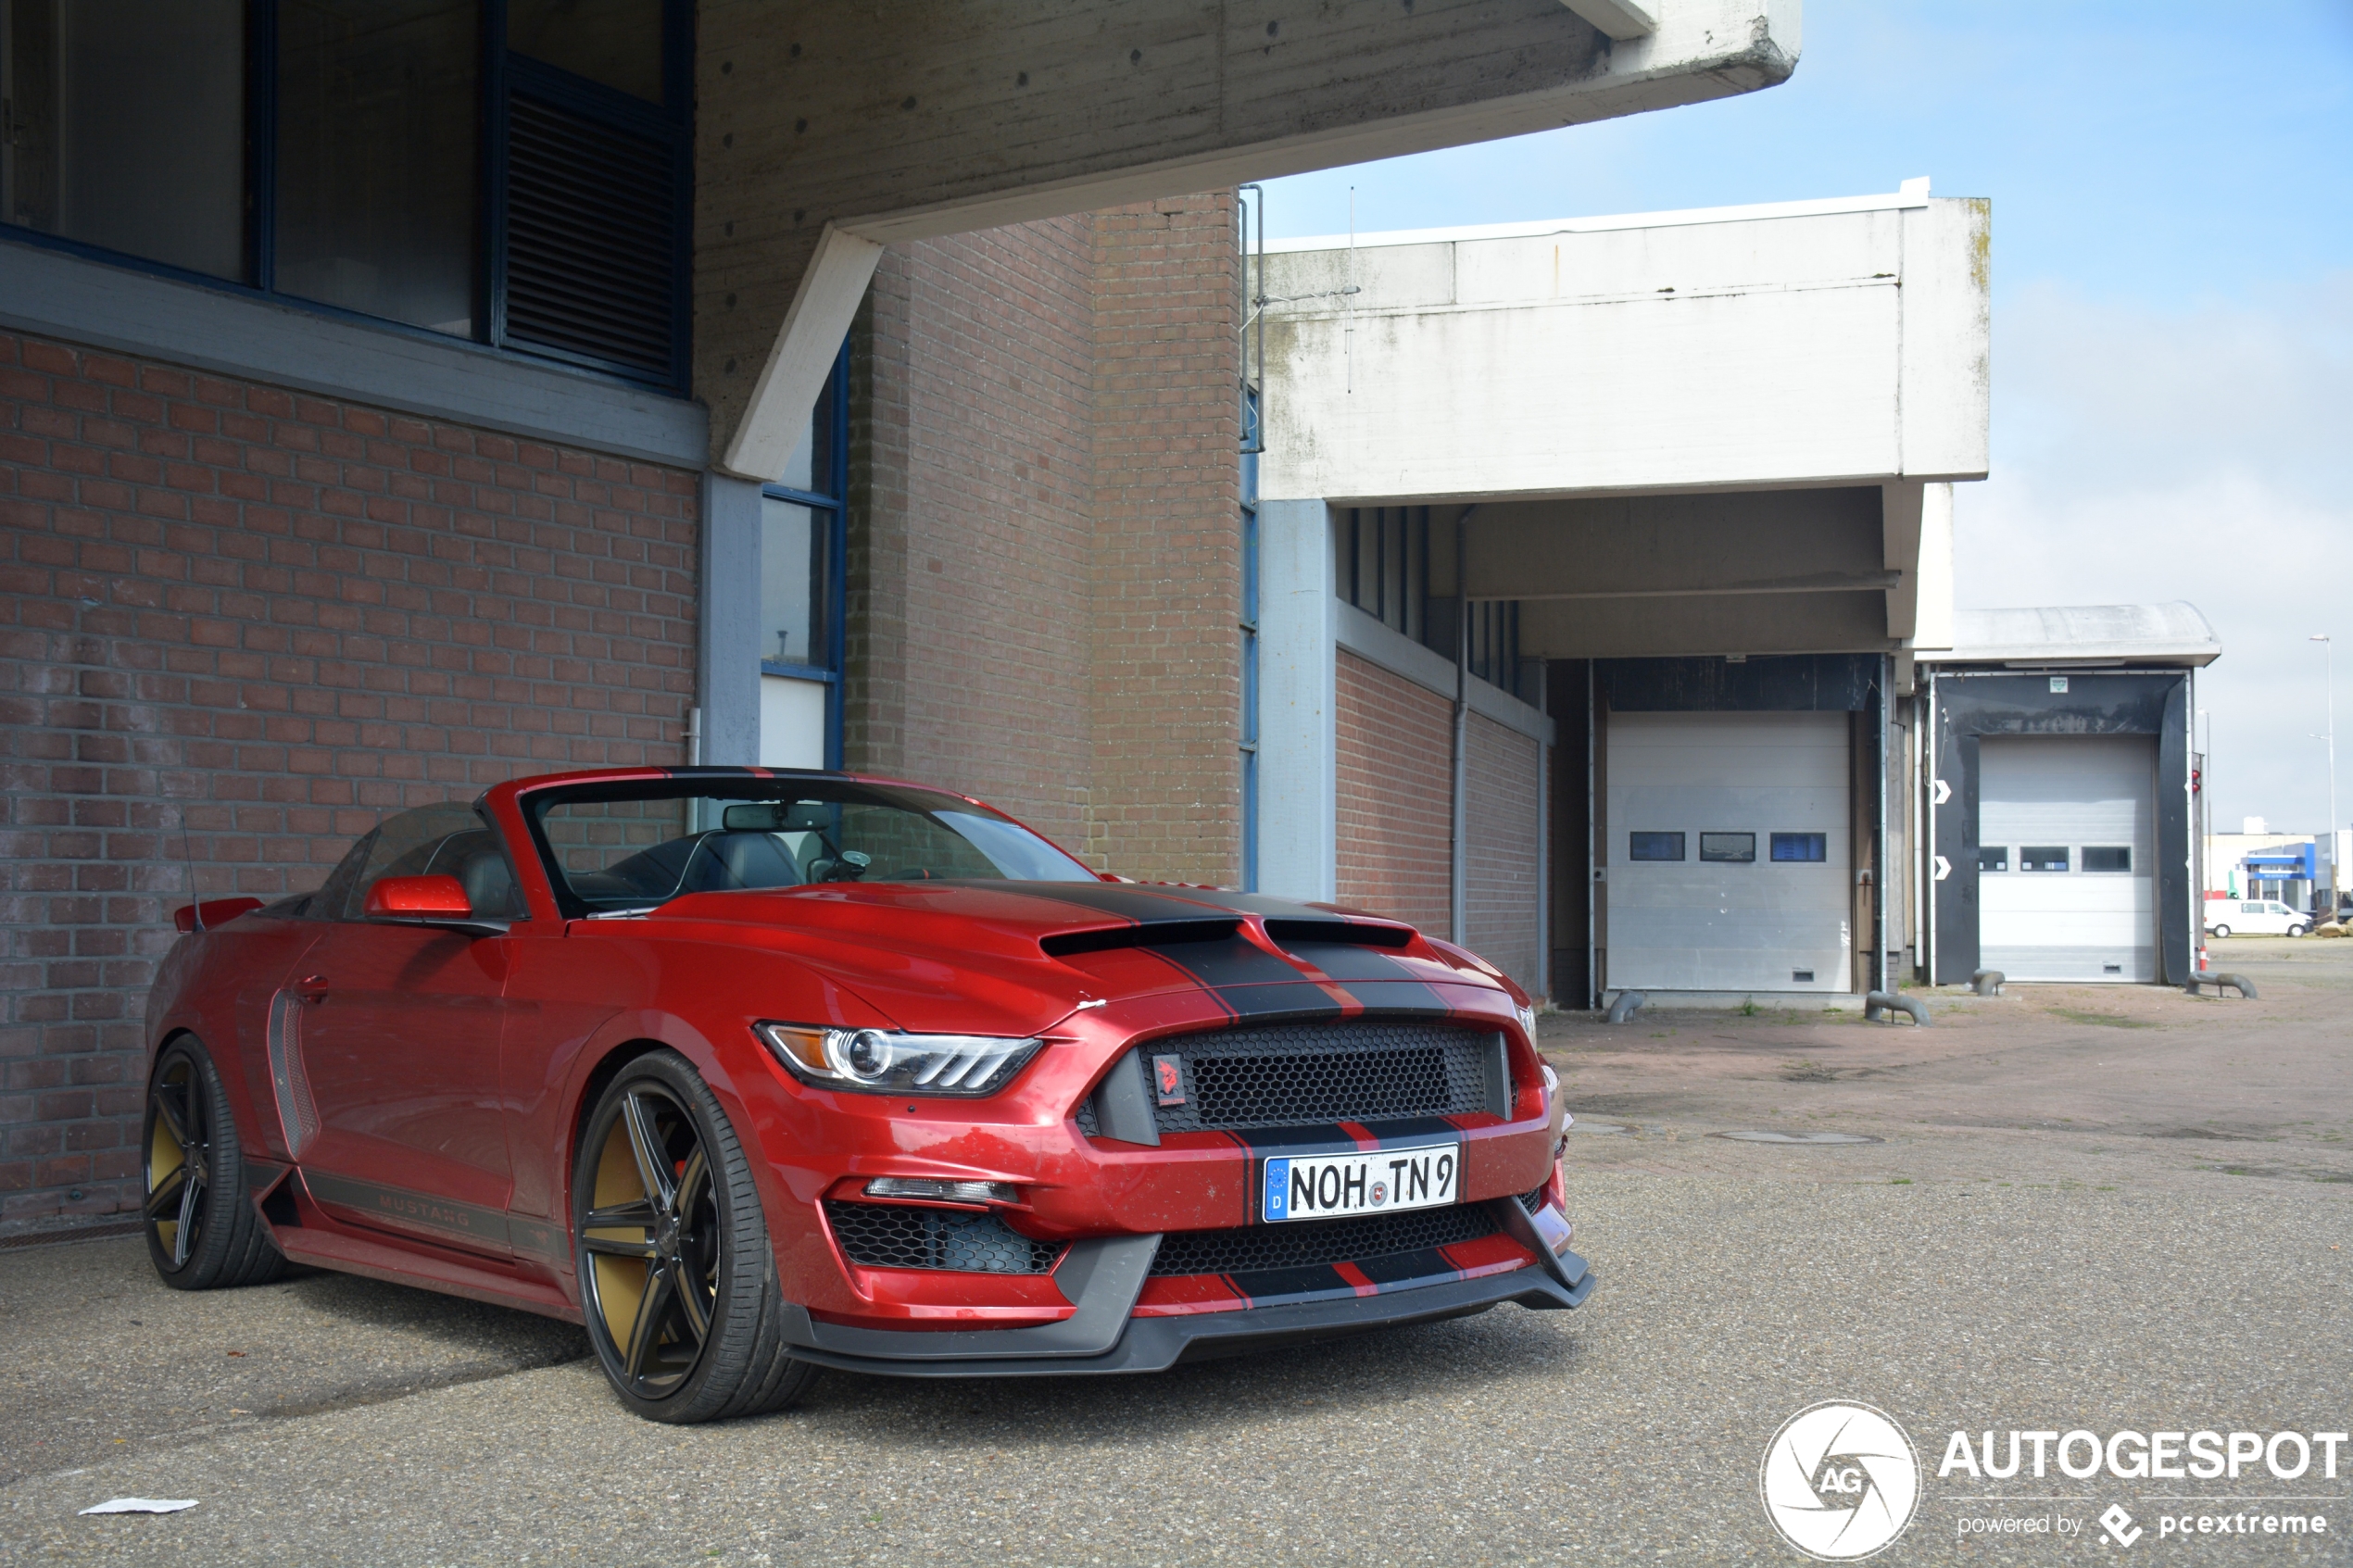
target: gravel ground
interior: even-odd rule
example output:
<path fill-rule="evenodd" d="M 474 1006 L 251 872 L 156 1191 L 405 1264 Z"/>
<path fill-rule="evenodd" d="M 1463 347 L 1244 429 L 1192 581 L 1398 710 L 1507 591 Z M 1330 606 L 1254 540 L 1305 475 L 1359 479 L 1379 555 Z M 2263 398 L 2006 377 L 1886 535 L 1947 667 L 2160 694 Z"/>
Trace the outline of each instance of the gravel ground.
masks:
<path fill-rule="evenodd" d="M 2208 1561 L 2353 1562 L 2353 1451 L 2296 1482 L 1973 1481 L 1933 1474 L 1953 1430 L 2347 1429 L 2353 1411 L 2353 1150 L 2344 1025 L 2353 1019 L 2353 944 L 2230 944 L 2216 965 L 2258 973 L 2261 1003 L 2200 1003 L 2150 989 L 2050 990 L 1948 1006 L 1926 1033 L 1831 1019 L 1651 1013 L 1620 1029 L 1550 1020 L 1545 1041 L 1596 1131 L 1571 1141 L 1579 1244 L 1603 1277 L 1585 1310 L 1540 1315 L 1509 1306 L 1469 1320 L 1123 1380 L 939 1385 L 829 1374 L 803 1409 L 758 1422 L 682 1430 L 636 1422 L 611 1402 L 575 1328 L 417 1292 L 321 1274 L 247 1292 L 182 1297 L 154 1285 L 135 1237 L 0 1251 L 0 1340 L 11 1351 L 0 1451 L 0 1559 L 200 1563 L 972 1563 L 1803 1562 L 1771 1532 L 1756 1495 L 1758 1460 L 1781 1421 L 1826 1398 L 1868 1400 L 1906 1427 L 1926 1466 L 1916 1521 L 1879 1562 L 2059 1562 L 2111 1553 L 2095 1516 L 2119 1502 L 2147 1530 L 2130 1554 Z M 2161 1494 L 2212 1514 L 2258 1506 L 2223 1499 L 2294 1496 L 2331 1523 L 2324 1537 L 2158 1537 Z M 2074 1522 L 2078 1535 L 1960 1539 L 1958 1520 L 2006 1515 Z M 77 1517 L 74 1510 L 120 1494 L 201 1499 L 172 1516 Z M 1740 1129 L 1844 1132 L 1885 1141 L 1815 1147 L 1711 1137 Z"/>

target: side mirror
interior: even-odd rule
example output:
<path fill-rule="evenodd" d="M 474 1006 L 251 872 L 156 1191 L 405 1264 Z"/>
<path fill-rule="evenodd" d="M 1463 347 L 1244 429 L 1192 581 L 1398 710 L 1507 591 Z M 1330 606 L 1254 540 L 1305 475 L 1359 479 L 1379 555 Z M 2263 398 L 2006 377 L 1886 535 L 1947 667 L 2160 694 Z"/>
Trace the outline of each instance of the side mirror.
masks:
<path fill-rule="evenodd" d="M 478 935 L 504 934 L 510 927 L 506 921 L 475 919 L 465 887 L 456 877 L 446 875 L 384 877 L 371 886 L 363 911 L 371 919 L 453 929 Z"/>

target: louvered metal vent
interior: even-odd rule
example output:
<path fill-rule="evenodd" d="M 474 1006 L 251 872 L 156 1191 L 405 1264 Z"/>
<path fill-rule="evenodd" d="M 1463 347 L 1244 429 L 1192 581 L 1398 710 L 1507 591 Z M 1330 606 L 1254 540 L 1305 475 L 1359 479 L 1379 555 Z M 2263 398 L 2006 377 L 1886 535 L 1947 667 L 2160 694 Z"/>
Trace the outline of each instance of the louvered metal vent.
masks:
<path fill-rule="evenodd" d="M 657 140 L 584 118 L 518 93 L 510 100 L 505 338 L 512 345 L 554 349 L 668 379 L 674 373 L 675 179 L 671 150 Z"/>

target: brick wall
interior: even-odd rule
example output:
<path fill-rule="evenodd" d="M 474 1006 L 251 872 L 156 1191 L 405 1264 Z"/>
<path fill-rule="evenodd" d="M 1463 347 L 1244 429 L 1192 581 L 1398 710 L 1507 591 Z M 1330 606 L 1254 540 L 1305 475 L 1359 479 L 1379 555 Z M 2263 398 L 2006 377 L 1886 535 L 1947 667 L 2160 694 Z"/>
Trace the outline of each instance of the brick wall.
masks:
<path fill-rule="evenodd" d="M 506 776 L 570 767 L 676 760 L 694 682 L 695 484 L 691 475 L 49 343 L 0 335 L 0 715 L 5 723 L 6 942 L 0 998 L 0 1225 L 135 1204 L 144 994 L 186 892 L 182 821 L 205 897 L 304 890 L 384 810 L 472 795 Z"/>
<path fill-rule="evenodd" d="M 1231 192 L 1126 207 L 1096 215 L 1094 350 L 1095 653 L 1090 664 L 1094 752 L 1088 850 L 1097 864 L 1137 878 L 1237 884 L 1240 874 L 1239 257 Z"/>
<path fill-rule="evenodd" d="M 1337 901 L 1412 923 L 1440 937 L 1449 935 L 1452 773 L 1452 703 L 1445 698 L 1342 649 L 1337 656 L 1336 743 L 1338 813 Z"/>
<path fill-rule="evenodd" d="M 1086 671 L 1089 655 L 1091 220 L 1084 216 L 892 247 L 882 259 L 853 351 L 850 591 L 844 746 L 849 766 L 942 784 L 992 800 L 1076 851 L 1086 840 L 1083 804 L 1090 752 Z"/>
<path fill-rule="evenodd" d="M 1539 855 L 1539 742 L 1474 712 L 1467 721 L 1467 863 L 1466 880 L 1466 946 L 1509 974 L 1533 995 L 1544 992 L 1538 931 L 1541 887 Z"/>
<path fill-rule="evenodd" d="M 1233 216 L 1222 193 L 890 247 L 853 337 L 846 751 L 848 766 L 940 784 L 992 800 L 1101 867 L 1139 877 L 1231 884 L 1239 878 L 1239 483 Z"/>

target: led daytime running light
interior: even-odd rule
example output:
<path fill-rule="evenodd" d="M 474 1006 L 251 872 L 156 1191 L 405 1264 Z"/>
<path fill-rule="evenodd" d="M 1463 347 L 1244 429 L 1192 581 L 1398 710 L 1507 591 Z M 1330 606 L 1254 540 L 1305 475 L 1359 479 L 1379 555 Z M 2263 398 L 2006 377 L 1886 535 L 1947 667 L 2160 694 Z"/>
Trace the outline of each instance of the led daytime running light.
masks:
<path fill-rule="evenodd" d="M 877 1177 L 869 1181 L 864 1189 L 866 1197 L 880 1198 L 925 1199 L 975 1204 L 1018 1202 L 1017 1188 L 1012 1184 L 985 1181 L 894 1177 Z"/>
<path fill-rule="evenodd" d="M 994 1093 L 1004 1085 L 1043 1044 L 1035 1037 L 911 1034 L 874 1029 L 848 1029 L 761 1022 L 754 1031 L 790 1073 L 812 1085 L 864 1092 L 970 1098 Z"/>

